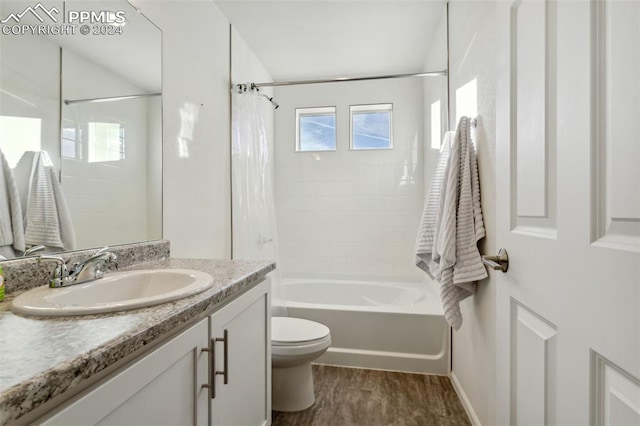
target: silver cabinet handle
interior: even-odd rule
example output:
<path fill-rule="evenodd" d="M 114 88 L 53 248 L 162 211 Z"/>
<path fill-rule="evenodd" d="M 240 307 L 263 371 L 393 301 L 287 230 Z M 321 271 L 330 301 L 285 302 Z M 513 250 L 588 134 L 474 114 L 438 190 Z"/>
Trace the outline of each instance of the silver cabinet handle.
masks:
<path fill-rule="evenodd" d="M 209 344 L 209 348 L 203 348 L 201 352 L 209 352 L 209 366 L 210 384 L 202 384 L 202 388 L 207 388 L 209 391 L 209 399 L 215 399 L 216 393 L 215 377 L 218 375 L 223 375 L 223 381 L 225 385 L 228 384 L 228 329 L 224 330 L 223 338 L 211 338 Z M 217 371 L 215 368 L 215 360 L 216 356 L 215 351 L 215 342 L 223 342 L 224 344 L 223 350 L 224 360 L 223 359 L 224 364 L 223 371 Z"/>
<path fill-rule="evenodd" d="M 500 270 L 503 272 L 507 272 L 509 264 L 509 260 L 507 251 L 505 249 L 501 248 L 496 256 L 492 256 L 484 255 L 481 257 L 484 264 L 495 270 Z"/>
<path fill-rule="evenodd" d="M 203 384 L 201 388 L 207 388 L 210 400 L 215 398 L 215 375 L 213 374 L 215 366 L 215 339 L 210 339 L 208 348 L 203 348 L 201 352 L 208 352 L 209 370 L 209 384 Z"/>
<path fill-rule="evenodd" d="M 228 343 L 229 345 L 228 331 L 226 328 L 224 331 L 223 338 L 216 338 L 215 341 L 220 343 L 220 341 L 224 343 L 223 350 L 224 354 L 223 367 L 223 371 L 215 371 L 215 375 L 223 375 L 223 381 L 225 385 L 228 384 L 228 370 L 229 372 L 228 363 Z M 215 368 L 215 363 L 214 366 Z"/>

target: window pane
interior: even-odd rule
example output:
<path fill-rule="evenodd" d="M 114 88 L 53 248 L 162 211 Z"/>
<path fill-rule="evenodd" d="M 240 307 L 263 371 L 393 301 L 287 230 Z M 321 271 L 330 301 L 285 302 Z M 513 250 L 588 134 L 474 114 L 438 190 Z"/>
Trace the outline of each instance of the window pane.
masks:
<path fill-rule="evenodd" d="M 355 150 L 362 149 L 388 149 L 392 147 L 391 129 L 392 127 L 392 114 L 390 103 L 385 105 L 351 106 L 352 131 L 351 138 L 351 148 Z"/>
<path fill-rule="evenodd" d="M 296 145 L 297 151 L 331 151 L 336 150 L 336 119 L 334 106 L 327 108 L 296 109 L 298 131 L 297 136 L 298 140 Z"/>
<path fill-rule="evenodd" d="M 62 149 L 61 154 L 63 158 L 82 160 L 82 141 L 80 129 L 75 128 L 75 123 L 67 121 L 63 122 L 62 137 Z"/>
<path fill-rule="evenodd" d="M 5 116 L 0 116 L 0 146 L 11 168 L 15 167 L 21 158 L 25 151 L 41 151 L 41 118 Z"/>
<path fill-rule="evenodd" d="M 88 162 L 99 162 L 118 161 L 124 159 L 124 130 L 119 123 L 107 123 L 89 122 L 89 149 Z"/>

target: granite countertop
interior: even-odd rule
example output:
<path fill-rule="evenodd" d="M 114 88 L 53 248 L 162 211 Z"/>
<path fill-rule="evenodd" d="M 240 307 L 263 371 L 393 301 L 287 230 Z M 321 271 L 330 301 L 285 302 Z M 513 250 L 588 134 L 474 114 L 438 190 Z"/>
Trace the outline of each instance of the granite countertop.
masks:
<path fill-rule="evenodd" d="M 172 258 L 133 266 L 125 269 L 178 268 L 199 270 L 211 274 L 214 279 L 213 287 L 199 294 L 183 299 L 145 308 L 108 314 L 51 318 L 15 315 L 9 310 L 10 302 L 18 293 L 11 294 L 0 305 L 0 425 L 4 425 L 24 415 L 55 397 L 73 389 L 92 376 L 180 326 L 224 303 L 259 283 L 264 276 L 275 268 L 274 263 L 267 261 L 249 261 L 176 259 Z"/>

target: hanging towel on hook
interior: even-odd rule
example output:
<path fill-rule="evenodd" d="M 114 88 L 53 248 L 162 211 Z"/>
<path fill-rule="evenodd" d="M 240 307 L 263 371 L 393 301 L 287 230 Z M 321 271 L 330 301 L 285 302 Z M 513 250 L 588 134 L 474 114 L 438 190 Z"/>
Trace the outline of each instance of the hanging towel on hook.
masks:
<path fill-rule="evenodd" d="M 449 158 L 450 148 L 455 136 L 454 132 L 449 131 L 445 134 L 436 163 L 434 173 L 432 177 L 427 195 L 416 241 L 415 252 L 415 264 L 421 269 L 434 278 L 430 271 L 430 266 L 433 261 L 433 253 L 435 229 L 440 199 L 441 190 Z"/>
<path fill-rule="evenodd" d="M 8 258 L 16 256 L 16 252 L 23 252 L 25 248 L 23 216 L 18 190 L 14 176 L 9 164 L 1 150 L 0 151 L 0 255 Z"/>
<path fill-rule="evenodd" d="M 46 151 L 34 152 L 28 190 L 27 205 L 25 215 L 25 240 L 27 244 L 36 245 L 43 245 L 54 248 L 66 250 L 75 250 L 75 236 L 68 208 L 52 162 Z"/>
<path fill-rule="evenodd" d="M 449 149 L 449 154 L 439 191 L 439 199 L 432 239 L 433 243 L 428 265 L 430 275 L 440 282 L 443 306 L 446 320 L 456 330 L 462 325 L 462 317 L 459 306 L 459 302 L 475 293 L 475 282 L 487 277 L 487 271 L 482 263 L 477 243 L 485 234 L 480 198 L 480 191 L 476 152 L 471 136 L 471 123 L 469 117 L 462 117 L 459 123 L 452 143 Z M 422 263 L 417 266 L 424 269 Z"/>

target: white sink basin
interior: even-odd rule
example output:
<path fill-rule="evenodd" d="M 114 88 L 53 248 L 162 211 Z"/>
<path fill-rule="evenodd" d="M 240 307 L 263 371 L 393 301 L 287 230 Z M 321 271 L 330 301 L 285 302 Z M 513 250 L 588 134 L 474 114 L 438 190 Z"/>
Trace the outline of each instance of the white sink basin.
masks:
<path fill-rule="evenodd" d="M 213 286 L 213 278 L 208 274 L 200 271 L 180 269 L 158 269 L 108 273 L 101 279 L 81 284 L 60 288 L 39 287 L 23 293 L 13 300 L 11 308 L 14 312 L 31 315 L 51 316 L 84 315 L 119 311 L 154 305 L 179 299 L 199 293 Z"/>

